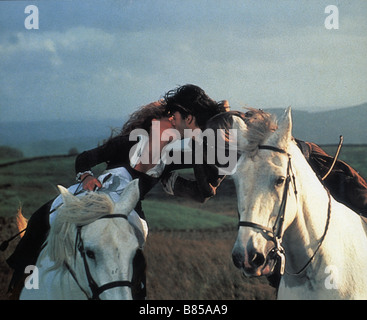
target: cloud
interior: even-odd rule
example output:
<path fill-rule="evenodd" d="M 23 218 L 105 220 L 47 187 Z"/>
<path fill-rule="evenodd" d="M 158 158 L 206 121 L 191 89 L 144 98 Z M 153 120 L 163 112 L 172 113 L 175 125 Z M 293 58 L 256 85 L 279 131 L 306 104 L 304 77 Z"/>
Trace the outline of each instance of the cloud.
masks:
<path fill-rule="evenodd" d="M 76 119 L 117 117 L 130 112 L 135 108 L 158 98 L 171 88 L 187 83 L 194 83 L 201 86 L 216 100 L 229 99 L 235 109 L 247 104 L 257 107 L 283 107 L 290 104 L 296 108 L 311 106 L 345 106 L 367 101 L 367 84 L 365 78 L 367 65 L 365 61 L 367 24 L 361 12 L 366 9 L 365 3 L 345 1 L 340 4 L 340 30 L 327 31 L 323 24 L 325 17 L 324 8 L 328 3 L 320 1 L 295 2 L 287 1 L 215 1 L 147 1 L 107 1 L 102 4 L 97 1 L 66 2 L 62 1 L 38 2 L 41 18 L 39 31 L 26 32 L 23 25 L 24 15 L 21 2 L 9 5 L 0 2 L 0 20 L 0 24 L 8 27 L 0 30 L 0 120 L 31 119 Z M 13 19 L 17 11 L 17 27 Z"/>

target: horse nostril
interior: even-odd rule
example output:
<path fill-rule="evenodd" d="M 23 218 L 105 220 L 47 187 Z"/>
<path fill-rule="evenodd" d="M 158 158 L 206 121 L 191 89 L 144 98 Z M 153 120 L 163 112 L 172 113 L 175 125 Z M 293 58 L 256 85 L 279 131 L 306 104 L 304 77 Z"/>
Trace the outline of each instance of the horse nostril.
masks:
<path fill-rule="evenodd" d="M 242 255 L 238 252 L 233 252 L 232 254 L 232 258 L 234 265 L 238 268 L 242 268 L 243 266 L 243 262 L 244 260 L 243 255 Z"/>
<path fill-rule="evenodd" d="M 254 252 L 249 258 L 249 262 L 250 264 L 253 268 L 257 268 L 263 265 L 265 261 L 265 258 L 263 254 L 256 252 Z"/>

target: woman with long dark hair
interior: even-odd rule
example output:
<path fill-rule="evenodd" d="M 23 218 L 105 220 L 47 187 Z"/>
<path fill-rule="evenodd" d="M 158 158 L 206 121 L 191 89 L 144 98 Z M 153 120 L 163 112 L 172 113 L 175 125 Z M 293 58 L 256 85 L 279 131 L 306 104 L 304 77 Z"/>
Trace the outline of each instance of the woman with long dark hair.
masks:
<path fill-rule="evenodd" d="M 182 164 L 178 165 L 174 164 L 166 165 L 160 158 L 163 149 L 169 143 L 171 139 L 162 139 L 162 133 L 173 128 L 178 135 L 170 138 L 180 138 L 183 128 L 204 129 L 205 121 L 216 114 L 226 111 L 225 103 L 213 101 L 201 88 L 194 85 L 185 85 L 168 92 L 162 100 L 154 102 L 140 108 L 132 114 L 119 133 L 115 134 L 100 146 L 82 153 L 78 155 L 75 162 L 76 178 L 78 183 L 68 188 L 72 193 L 77 194 L 86 190 L 92 191 L 100 189 L 109 194 L 112 199 L 116 202 L 125 187 L 132 179 L 139 179 L 140 200 L 135 209 L 129 216 L 129 221 L 141 232 L 140 243 L 142 248 L 148 232 L 147 225 L 141 203 L 147 192 L 161 180 L 168 186 L 170 193 L 179 196 L 186 196 L 202 202 L 215 194 L 215 190 L 221 181 L 204 182 L 201 175 L 197 181 L 189 181 L 170 173 L 182 167 L 194 167 L 194 174 L 204 174 L 202 164 L 195 171 L 195 163 L 191 161 L 189 166 Z M 56 209 L 63 203 L 60 196 L 44 205 L 32 215 L 28 223 L 27 231 L 14 252 L 7 260 L 8 264 L 15 270 L 10 289 L 17 285 L 23 286 L 24 267 L 35 263 L 54 217 L 57 213 Z M 141 289 L 140 283 L 146 281 L 143 274 L 136 282 L 139 289 L 133 288 L 133 298 L 145 298 L 145 287 Z M 106 163 L 106 169 L 99 177 L 95 177 L 92 170 L 97 164 Z M 152 132 L 153 128 L 159 121 L 159 135 L 154 136 Z M 142 254 L 138 254 L 139 259 L 136 264 L 145 264 Z M 153 150 L 153 145 L 158 146 L 158 150 Z M 152 155 L 158 153 L 158 159 Z M 152 141 L 158 137 L 160 141 Z M 133 135 L 137 130 L 138 134 Z"/>

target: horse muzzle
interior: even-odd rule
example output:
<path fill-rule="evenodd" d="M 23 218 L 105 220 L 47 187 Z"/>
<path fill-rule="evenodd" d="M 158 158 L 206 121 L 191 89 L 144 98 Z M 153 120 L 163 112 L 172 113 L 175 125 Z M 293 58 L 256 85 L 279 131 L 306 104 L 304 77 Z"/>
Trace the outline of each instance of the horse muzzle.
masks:
<path fill-rule="evenodd" d="M 252 277 L 267 276 L 271 275 L 274 269 L 276 262 L 276 258 L 273 253 L 273 248 L 269 250 L 267 254 L 258 251 L 252 247 L 245 250 L 239 247 L 235 247 L 232 252 L 232 258 L 234 265 L 238 268 L 242 270 L 243 274 L 247 277 Z"/>

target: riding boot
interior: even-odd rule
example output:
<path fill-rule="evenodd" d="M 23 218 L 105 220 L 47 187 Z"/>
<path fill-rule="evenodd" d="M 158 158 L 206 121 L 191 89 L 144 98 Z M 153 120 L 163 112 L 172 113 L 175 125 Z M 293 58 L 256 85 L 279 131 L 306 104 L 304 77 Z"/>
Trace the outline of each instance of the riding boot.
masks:
<path fill-rule="evenodd" d="M 11 300 L 19 300 L 20 295 L 25 283 L 26 279 L 29 276 L 23 272 L 20 272 L 20 270 L 16 271 L 15 270 L 8 288 L 8 299 Z M 17 273 L 16 275 L 14 274 Z"/>
<path fill-rule="evenodd" d="M 19 242 L 11 256 L 6 260 L 8 264 L 14 271 L 12 278 L 10 282 L 8 293 L 15 289 L 23 278 L 25 268 L 29 265 L 35 265 L 43 243 L 46 240 L 49 229 L 49 214 L 51 205 L 54 200 L 51 200 L 38 209 L 31 217 L 28 222 L 27 229 L 23 237 Z"/>

